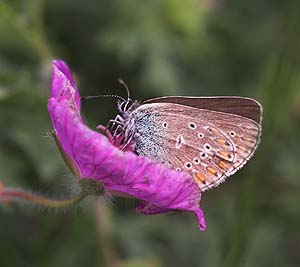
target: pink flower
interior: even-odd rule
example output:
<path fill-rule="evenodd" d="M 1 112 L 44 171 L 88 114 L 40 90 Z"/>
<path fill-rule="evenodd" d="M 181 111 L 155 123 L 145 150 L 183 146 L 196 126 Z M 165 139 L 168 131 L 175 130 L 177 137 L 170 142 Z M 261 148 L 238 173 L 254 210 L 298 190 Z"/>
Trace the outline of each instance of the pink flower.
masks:
<path fill-rule="evenodd" d="M 206 227 L 203 212 L 199 206 L 201 195 L 199 188 L 191 176 L 186 173 L 172 170 L 161 164 L 139 156 L 130 151 L 123 151 L 109 142 L 106 136 L 92 130 L 85 125 L 80 113 L 80 96 L 68 67 L 63 61 L 55 60 L 53 63 L 53 73 L 50 97 L 48 103 L 48 107 L 54 130 L 54 134 L 59 146 L 63 151 L 74 172 L 81 181 L 86 180 L 92 180 L 100 182 L 103 186 L 105 191 L 129 196 L 141 200 L 141 202 L 137 208 L 137 211 L 145 214 L 155 214 L 173 211 L 191 211 L 197 216 L 199 228 L 204 231 Z"/>

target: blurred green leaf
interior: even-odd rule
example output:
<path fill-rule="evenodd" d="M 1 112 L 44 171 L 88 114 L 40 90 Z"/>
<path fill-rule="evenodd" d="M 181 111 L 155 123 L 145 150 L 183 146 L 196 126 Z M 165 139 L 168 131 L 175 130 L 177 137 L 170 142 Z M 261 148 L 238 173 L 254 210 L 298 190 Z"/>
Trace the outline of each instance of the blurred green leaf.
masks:
<path fill-rule="evenodd" d="M 134 213 L 122 199 L 98 202 L 101 210 L 87 202 L 79 210 L 46 214 L 41 211 L 16 205 L 0 206 L 0 266 L 7 266 L 119 266 L 173 266 L 300 266 L 299 254 L 300 242 L 299 234 L 300 142 L 300 89 L 299 24 L 300 12 L 299 1 L 247 1 L 181 0 L 151 1 L 123 0 L 78 0 L 70 1 L 48 0 L 2 0 L 0 5 L 0 180 L 7 186 L 19 186 L 57 196 L 69 194 L 77 186 L 62 161 L 53 141 L 47 134 L 50 124 L 47 108 L 52 57 L 65 59 L 71 67 L 82 95 L 116 94 L 125 96 L 126 92 L 116 81 L 121 76 L 129 86 L 132 97 L 140 100 L 163 95 L 239 95 L 257 98 L 264 104 L 263 136 L 258 150 L 253 159 L 241 170 L 218 188 L 203 194 L 201 204 L 206 215 L 208 230 L 203 233 L 198 231 L 193 214 L 145 216 Z M 117 113 L 115 99 L 102 99 L 83 103 L 84 116 L 91 128 L 100 123 L 104 124 Z"/>

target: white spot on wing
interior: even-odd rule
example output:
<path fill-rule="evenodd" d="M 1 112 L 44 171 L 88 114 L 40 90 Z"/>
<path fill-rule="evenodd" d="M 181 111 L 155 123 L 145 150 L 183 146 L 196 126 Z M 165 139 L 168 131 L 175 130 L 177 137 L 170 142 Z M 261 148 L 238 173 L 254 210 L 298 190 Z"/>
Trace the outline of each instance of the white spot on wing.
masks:
<path fill-rule="evenodd" d="M 185 144 L 185 141 L 182 135 L 178 135 L 176 139 L 176 142 L 175 147 L 178 149 L 180 149 L 183 144 Z"/>

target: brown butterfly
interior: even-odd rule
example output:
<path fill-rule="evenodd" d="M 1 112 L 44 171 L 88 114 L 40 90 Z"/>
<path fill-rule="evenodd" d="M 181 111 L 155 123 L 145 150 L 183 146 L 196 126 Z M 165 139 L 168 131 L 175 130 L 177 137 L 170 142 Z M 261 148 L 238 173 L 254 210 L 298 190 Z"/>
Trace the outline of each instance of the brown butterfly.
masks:
<path fill-rule="evenodd" d="M 128 98 L 127 100 L 120 100 L 118 104 L 119 114 L 115 119 L 111 128 L 115 137 L 123 136 L 124 145 L 133 144 L 137 154 L 160 162 L 179 171 L 188 172 L 195 179 L 202 192 L 218 185 L 246 164 L 256 150 L 260 139 L 261 131 L 262 107 L 260 103 L 253 99 L 241 97 L 193 97 L 172 96 L 150 99 L 141 104 Z"/>

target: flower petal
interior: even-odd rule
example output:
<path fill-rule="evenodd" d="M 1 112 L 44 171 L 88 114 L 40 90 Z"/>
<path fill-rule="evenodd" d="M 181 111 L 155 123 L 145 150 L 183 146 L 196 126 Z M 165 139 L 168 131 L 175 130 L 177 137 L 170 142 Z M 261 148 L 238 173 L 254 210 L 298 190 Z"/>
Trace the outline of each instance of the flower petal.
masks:
<path fill-rule="evenodd" d="M 52 81 L 51 92 L 50 97 L 53 97 L 57 99 L 60 99 L 60 101 L 66 100 L 66 101 L 71 98 L 73 98 L 74 104 L 75 104 L 77 109 L 80 111 L 80 96 L 72 76 L 71 72 L 69 68 L 64 61 L 60 60 L 53 60 L 53 66 Z M 61 90 L 61 88 L 65 88 L 67 87 L 71 88 L 69 89 L 71 90 Z M 75 95 L 70 95 L 70 94 L 74 94 Z"/>
<path fill-rule="evenodd" d="M 137 155 L 129 151 L 125 152 L 112 145 L 106 137 L 92 130 L 85 125 L 80 115 L 80 96 L 72 78 L 70 70 L 64 62 L 60 61 L 53 61 L 53 77 L 50 98 L 48 102 L 48 108 L 54 129 L 62 148 L 73 161 L 79 171 L 80 179 L 93 179 L 101 182 L 106 190 L 125 194 L 143 201 L 143 205 L 136 210 L 145 214 L 153 214 L 167 212 L 173 210 L 192 211 L 197 216 L 200 230 L 205 230 L 205 224 L 203 212 L 199 206 L 201 195 L 200 189 L 191 176 L 183 172 L 178 172 L 170 169 L 163 165 Z"/>

